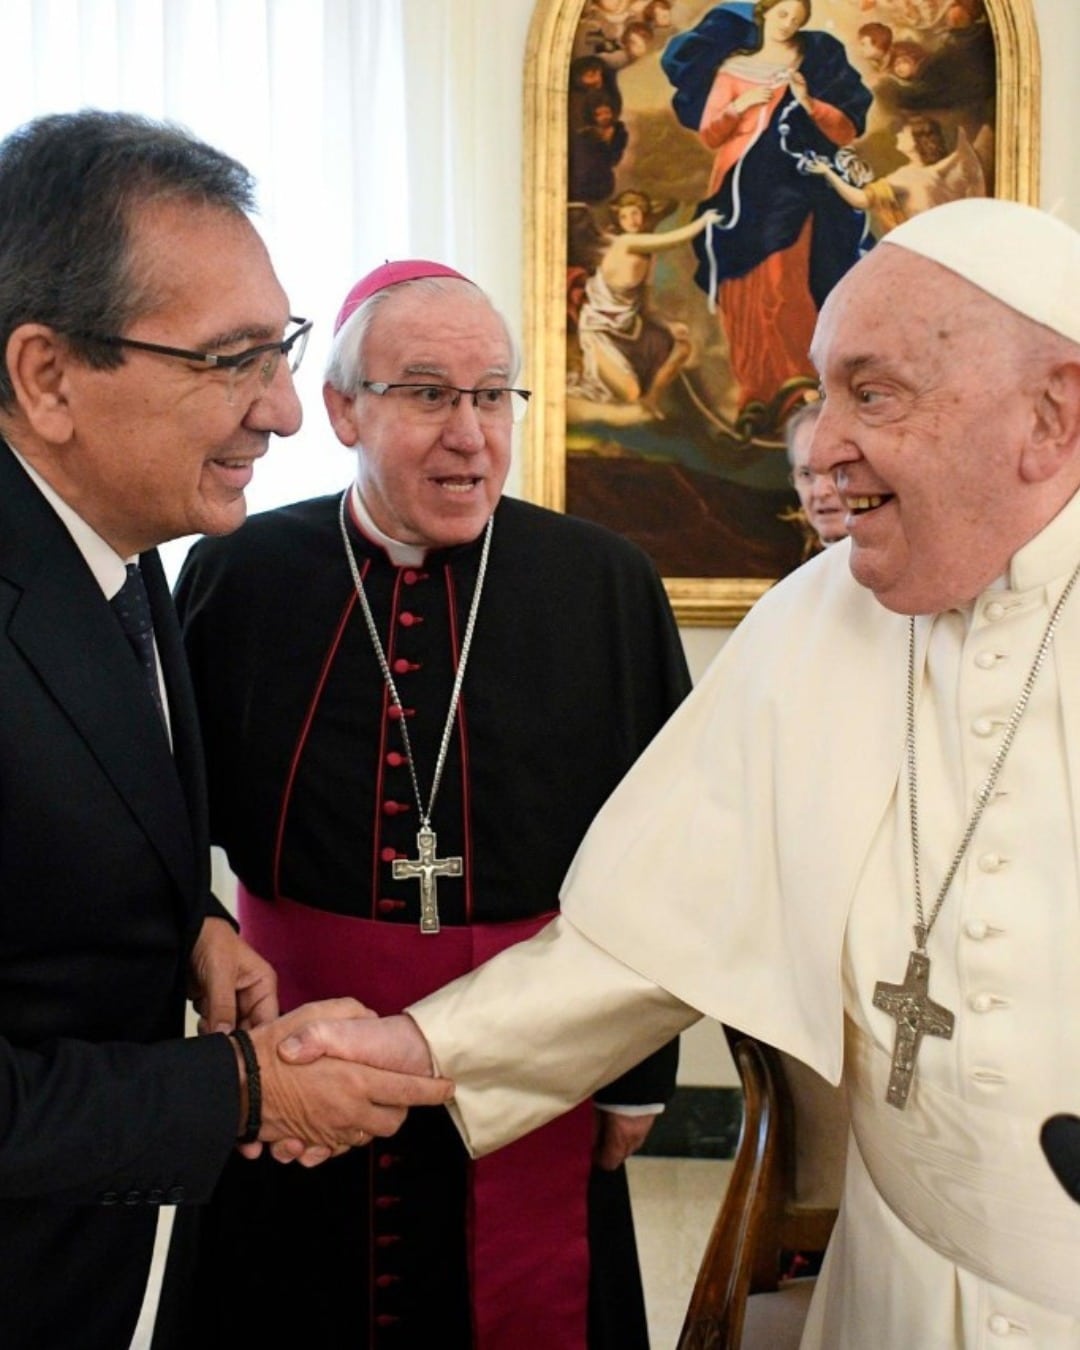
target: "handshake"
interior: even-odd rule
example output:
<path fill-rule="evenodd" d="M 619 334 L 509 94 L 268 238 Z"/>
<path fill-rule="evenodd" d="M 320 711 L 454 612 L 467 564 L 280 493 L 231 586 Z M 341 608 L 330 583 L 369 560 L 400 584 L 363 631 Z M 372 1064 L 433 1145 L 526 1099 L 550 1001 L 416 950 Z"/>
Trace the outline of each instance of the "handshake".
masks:
<path fill-rule="evenodd" d="M 415 1023 L 406 1014 L 380 1018 L 354 999 L 344 998 L 307 1004 L 280 1018 L 232 1034 L 240 1072 L 241 1094 L 239 1123 L 240 1151 L 252 1158 L 266 1147 L 279 1162 L 297 1161 L 311 1167 L 377 1136 L 391 1136 L 400 1126 L 410 1106 L 443 1104 L 453 1096 L 454 1084 L 448 1079 L 435 1077 L 428 1046 Z"/>

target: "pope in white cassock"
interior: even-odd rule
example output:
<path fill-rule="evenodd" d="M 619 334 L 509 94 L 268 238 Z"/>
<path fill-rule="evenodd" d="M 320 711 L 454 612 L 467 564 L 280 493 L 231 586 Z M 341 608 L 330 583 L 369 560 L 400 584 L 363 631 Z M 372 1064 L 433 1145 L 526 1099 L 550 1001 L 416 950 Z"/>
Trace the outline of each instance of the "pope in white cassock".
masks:
<path fill-rule="evenodd" d="M 896 229 L 835 288 L 821 313 L 812 349 L 826 399 L 812 445 L 811 469 L 833 474 L 847 506 L 849 538 L 800 569 L 762 599 L 596 819 L 564 884 L 561 917 L 541 934 L 410 1009 L 411 1017 L 309 1027 L 295 1054 L 330 1053 L 438 1070 L 457 1080 L 456 1119 L 471 1151 L 486 1153 L 569 1106 L 704 1013 L 773 1043 L 846 1087 L 852 1119 L 844 1199 L 802 1345 L 832 1350 L 929 1350 L 1023 1344 L 1050 1350 L 1080 1347 L 1080 1210 L 1059 1186 L 1038 1147 L 1043 1119 L 1080 1102 L 1080 234 L 1028 206 L 975 198 L 932 209 Z"/>

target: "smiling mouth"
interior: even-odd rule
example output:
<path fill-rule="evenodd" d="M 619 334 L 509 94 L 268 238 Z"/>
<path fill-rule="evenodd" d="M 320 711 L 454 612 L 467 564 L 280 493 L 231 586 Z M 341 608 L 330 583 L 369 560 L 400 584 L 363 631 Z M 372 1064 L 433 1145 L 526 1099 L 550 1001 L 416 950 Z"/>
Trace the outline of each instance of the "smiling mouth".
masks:
<path fill-rule="evenodd" d="M 436 477 L 431 480 L 438 487 L 461 493 L 468 492 L 478 487 L 483 482 L 482 478 L 475 476 L 464 477 L 460 476 L 452 477 Z"/>
<path fill-rule="evenodd" d="M 893 494 L 870 494 L 862 496 L 846 496 L 844 500 L 848 514 L 852 516 L 859 516 L 875 509 L 893 500 Z"/>

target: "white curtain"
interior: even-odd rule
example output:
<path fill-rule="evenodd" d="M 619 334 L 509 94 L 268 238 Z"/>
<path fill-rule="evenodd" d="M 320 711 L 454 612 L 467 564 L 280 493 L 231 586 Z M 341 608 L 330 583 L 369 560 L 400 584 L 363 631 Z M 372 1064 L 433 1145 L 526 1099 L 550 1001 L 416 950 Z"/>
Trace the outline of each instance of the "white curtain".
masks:
<path fill-rule="evenodd" d="M 467 274 L 490 293 L 517 333 L 521 332 L 523 231 L 522 164 L 522 96 L 526 37 L 536 0 L 402 0 L 407 98 L 410 242 L 417 255 L 443 258 Z"/>

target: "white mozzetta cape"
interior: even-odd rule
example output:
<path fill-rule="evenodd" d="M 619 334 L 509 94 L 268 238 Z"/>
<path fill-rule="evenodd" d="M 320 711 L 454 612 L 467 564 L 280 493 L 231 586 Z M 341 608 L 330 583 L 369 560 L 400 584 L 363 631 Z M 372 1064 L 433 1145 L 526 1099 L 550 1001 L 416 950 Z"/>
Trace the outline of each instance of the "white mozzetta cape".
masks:
<path fill-rule="evenodd" d="M 886 610 L 850 576 L 847 543 L 835 546 L 765 595 L 732 636 L 693 694 L 654 741 L 599 814 L 577 854 L 563 890 L 563 912 L 581 932 L 620 960 L 699 1010 L 793 1053 L 835 1084 L 843 1066 L 842 948 L 845 923 L 864 859 L 889 803 L 903 764 L 908 619 Z"/>

